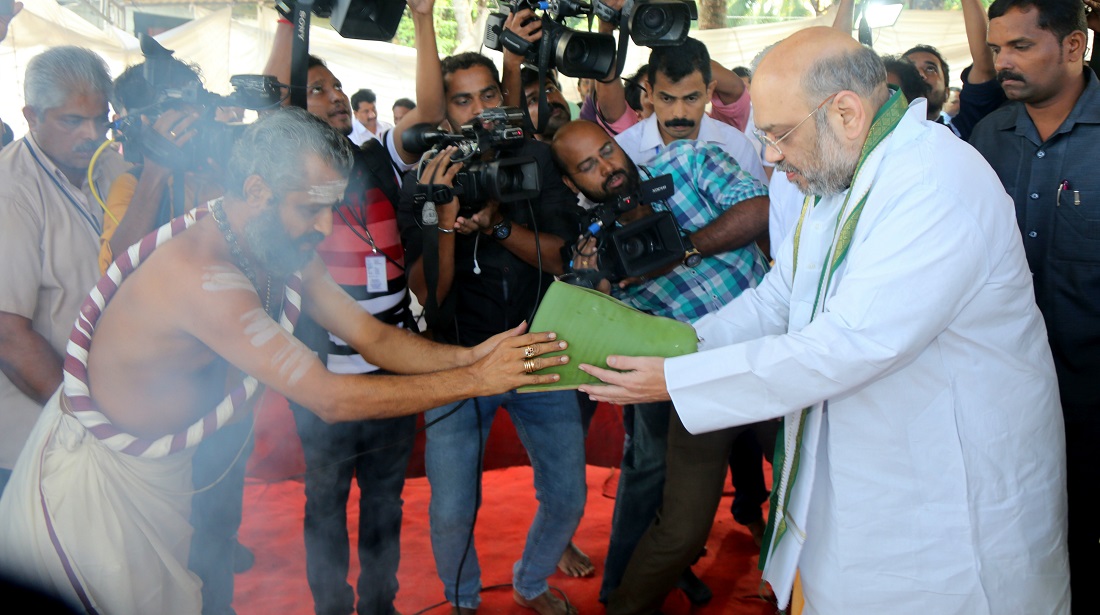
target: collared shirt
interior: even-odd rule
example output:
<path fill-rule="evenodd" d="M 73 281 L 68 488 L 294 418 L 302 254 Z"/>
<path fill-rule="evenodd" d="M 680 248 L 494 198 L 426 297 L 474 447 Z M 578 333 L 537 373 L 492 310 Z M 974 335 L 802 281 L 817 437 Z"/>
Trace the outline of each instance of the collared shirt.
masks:
<path fill-rule="evenodd" d="M 924 102 L 911 106 L 876 158 L 870 156 L 849 191 L 824 198 L 805 214 L 796 253 L 794 241 L 784 241 L 775 265 L 760 284 L 694 325 L 704 342 L 699 353 L 668 359 L 664 371 L 669 393 L 684 425 L 692 434 L 746 424 L 812 408 L 802 433 L 787 431 L 793 442 L 801 437 L 798 471 L 783 518 L 788 536 L 766 562 L 765 576 L 779 597 L 788 595 L 796 570 L 818 613 L 964 614 L 983 613 L 1068 613 L 1068 567 L 1065 548 L 1065 447 L 1054 373 L 1041 316 L 1030 293 L 1031 280 L 1007 196 L 982 156 L 948 132 L 927 122 Z M 839 215 L 848 195 L 867 196 L 845 256 L 824 292 L 821 271 L 833 267 Z"/>
<path fill-rule="evenodd" d="M 0 247 L 0 310 L 30 319 L 33 330 L 47 340 L 55 351 L 62 354 L 82 302 L 99 278 L 97 259 L 103 215 L 85 178 L 79 186 L 74 186 L 29 135 L 0 151 Z M 4 376 L 0 374 L 0 467 L 11 468 L 39 413 L 40 405 L 24 395 Z M 93 177 L 99 195 L 106 199 L 112 180 L 128 167 L 119 154 L 108 147 L 97 160 Z"/>
<path fill-rule="evenodd" d="M 707 115 L 703 115 L 697 140 L 721 146 L 743 169 L 762 183 L 766 184 L 767 180 L 760 159 L 747 136 L 739 130 Z M 615 137 L 620 146 L 636 164 L 645 165 L 667 147 L 664 142 L 658 126 L 657 116 L 654 114 Z"/>
<path fill-rule="evenodd" d="M 1028 262 L 1034 278 L 1036 300 L 1044 315 L 1058 373 L 1062 400 L 1065 405 L 1100 405 L 1100 252 L 1100 174 L 1095 166 L 1100 159 L 1100 83 L 1092 70 L 1085 70 L 1086 87 L 1062 125 L 1043 142 L 1023 103 L 1013 101 L 993 113 L 975 127 L 970 142 L 992 166 L 1014 202 Z"/>
<path fill-rule="evenodd" d="M 369 139 L 379 139 L 379 135 L 381 135 L 387 131 L 392 129 L 394 125 L 380 119 L 376 120 L 377 133 L 373 133 L 357 120 L 353 114 L 353 131 L 348 137 L 359 147 Z"/>
<path fill-rule="evenodd" d="M 745 172 L 736 161 L 717 145 L 690 140 L 681 140 L 673 143 L 641 170 L 650 177 L 671 174 L 675 188 L 674 196 L 653 205 L 655 210 L 671 211 L 682 229 L 690 233 L 704 227 L 741 201 L 768 194 L 765 185 Z M 753 241 L 742 248 L 704 257 L 698 266 L 691 267 L 681 264 L 670 273 L 615 292 L 615 296 L 629 305 L 646 312 L 688 322 L 719 309 L 748 288 L 754 287 L 767 270 L 766 260 Z"/>
<path fill-rule="evenodd" d="M 526 263 L 489 235 L 483 233 L 455 234 L 454 275 L 451 292 L 456 302 L 454 326 L 434 330 L 436 340 L 468 346 L 475 345 L 532 317 L 537 302 L 554 279 L 552 275 Z M 502 157 L 532 156 L 540 172 L 541 196 L 529 202 L 521 201 L 502 205 L 501 210 L 509 220 L 543 234 L 557 235 L 570 244 L 578 238 L 580 214 L 575 195 L 565 186 L 551 158 L 549 145 L 528 139 L 519 148 L 504 153 Z M 440 234 L 435 225 L 422 223 L 422 208 L 412 201 L 418 184 L 414 172 L 406 175 L 397 214 L 407 261 L 410 266 L 422 257 L 425 233 Z"/>

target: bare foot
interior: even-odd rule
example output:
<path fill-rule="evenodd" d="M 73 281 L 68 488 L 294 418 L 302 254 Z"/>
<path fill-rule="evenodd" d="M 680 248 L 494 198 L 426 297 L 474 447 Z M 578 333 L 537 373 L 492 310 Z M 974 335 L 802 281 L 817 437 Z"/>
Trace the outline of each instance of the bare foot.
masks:
<path fill-rule="evenodd" d="M 560 559 L 557 566 L 564 573 L 572 577 L 587 577 L 593 575 L 595 568 L 589 557 L 585 554 L 572 542 L 570 542 Z"/>
<path fill-rule="evenodd" d="M 526 608 L 530 608 L 540 615 L 577 615 L 577 610 L 568 602 L 558 598 L 549 590 L 530 600 L 523 598 L 518 592 L 514 590 L 513 595 L 515 602 L 521 606 Z"/>

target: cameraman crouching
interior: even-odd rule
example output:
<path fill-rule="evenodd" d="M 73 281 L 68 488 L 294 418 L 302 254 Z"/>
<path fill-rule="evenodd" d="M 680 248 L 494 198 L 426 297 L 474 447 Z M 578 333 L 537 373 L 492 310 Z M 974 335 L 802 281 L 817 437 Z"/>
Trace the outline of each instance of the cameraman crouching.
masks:
<path fill-rule="evenodd" d="M 580 212 L 553 165 L 548 146 L 528 139 L 502 156 L 534 158 L 540 187 L 537 198 L 503 204 L 492 200 L 474 206 L 477 211 L 460 214 L 459 197 L 435 203 L 436 220 L 426 213 L 424 200 L 415 202 L 419 183 L 450 189 L 463 164 L 451 161 L 455 148 L 443 148 L 418 174 L 405 177 L 398 217 L 408 265 L 409 286 L 427 309 L 435 340 L 470 346 L 531 319 L 540 297 L 557 274 L 563 273 L 562 247 L 575 236 Z M 430 530 L 438 574 L 455 613 L 473 613 L 480 603 L 480 571 L 472 537 L 480 496 L 481 455 L 497 407 L 506 407 L 531 460 L 539 507 L 528 533 L 526 547 L 513 572 L 515 602 L 544 614 L 576 612 L 550 593 L 547 583 L 582 516 L 586 497 L 583 436 L 575 392 L 512 393 L 475 399 L 430 410 L 425 417 L 428 423 L 459 409 L 427 430 L 426 469 L 431 488 Z M 471 124 L 483 110 L 503 105 L 498 70 L 486 56 L 465 52 L 442 61 L 447 120 L 453 129 Z"/>
<path fill-rule="evenodd" d="M 577 119 L 558 130 L 552 145 L 553 154 L 568 186 L 606 209 L 628 200 L 635 206 L 619 215 L 615 229 L 652 222 L 654 213 L 670 212 L 682 236 L 683 254 L 664 259 L 673 261 L 637 277 L 622 279 L 613 287 L 605 277 L 609 271 L 632 271 L 625 259 L 606 247 L 607 236 L 617 231 L 606 227 L 595 237 L 584 238 L 574 250 L 574 269 L 601 289 L 644 312 L 690 322 L 721 308 L 748 288 L 755 287 L 767 270 L 767 259 L 753 242 L 768 231 L 767 187 L 748 173 L 720 146 L 694 140 L 673 141 L 644 166 L 636 165 L 613 138 L 595 123 Z M 727 461 L 733 441 L 746 429 L 766 429 L 774 433 L 774 422 L 698 435 L 689 435 L 669 403 L 635 405 L 636 413 L 664 411 L 670 416 L 666 475 L 659 523 L 653 523 L 617 498 L 614 523 L 635 515 L 649 526 L 630 557 L 620 583 L 612 581 L 607 613 L 653 613 L 704 547 L 723 489 Z M 643 180 L 658 180 L 668 175 L 672 185 L 663 192 L 668 196 L 649 205 L 637 203 L 644 191 Z"/>

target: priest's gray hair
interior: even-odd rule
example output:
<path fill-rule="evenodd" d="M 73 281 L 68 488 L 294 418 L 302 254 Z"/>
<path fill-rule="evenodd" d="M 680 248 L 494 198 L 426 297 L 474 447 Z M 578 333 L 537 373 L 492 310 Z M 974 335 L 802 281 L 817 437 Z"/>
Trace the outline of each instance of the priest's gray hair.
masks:
<path fill-rule="evenodd" d="M 112 84 L 108 66 L 100 56 L 90 50 L 74 46 L 62 46 L 49 49 L 31 59 L 27 66 L 24 83 L 24 103 L 38 113 L 63 106 L 70 95 L 84 91 L 90 91 L 101 95 L 105 100 L 109 100 L 112 92 Z"/>
<path fill-rule="evenodd" d="M 308 156 L 315 155 L 346 178 L 351 173 L 353 154 L 350 140 L 318 117 L 298 107 L 286 107 L 264 116 L 246 128 L 233 147 L 226 172 L 226 192 L 242 198 L 245 180 L 252 175 L 259 175 L 274 192 L 276 201 L 288 192 L 307 188 L 303 183 L 303 169 Z"/>

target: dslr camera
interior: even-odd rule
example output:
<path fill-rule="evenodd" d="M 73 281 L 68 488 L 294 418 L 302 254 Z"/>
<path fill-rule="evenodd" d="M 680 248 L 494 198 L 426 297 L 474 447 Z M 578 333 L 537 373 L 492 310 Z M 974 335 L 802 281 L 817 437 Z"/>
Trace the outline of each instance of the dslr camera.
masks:
<path fill-rule="evenodd" d="M 230 124 L 215 121 L 215 113 L 219 107 L 239 107 L 255 110 L 277 107 L 282 101 L 281 85 L 274 77 L 263 75 L 234 75 L 229 80 L 234 89 L 229 96 L 218 95 L 205 90 L 197 78 L 181 87 L 174 87 L 178 82 L 178 70 L 168 66 L 168 62 L 177 63 L 170 52 L 149 36 L 142 35 L 140 43 L 145 59 L 142 76 L 151 94 L 151 102 L 139 108 L 127 109 L 128 115 L 113 124 L 114 139 L 125 144 L 124 153 L 127 161 L 140 164 L 146 155 L 160 164 L 177 171 L 198 170 L 206 166 L 209 158 L 224 167 L 233 145 L 245 128 L 244 124 Z M 152 129 L 152 124 L 165 110 L 182 108 L 200 113 L 199 119 L 190 126 L 197 134 L 180 148 Z M 148 126 L 142 120 L 142 115 L 149 119 Z"/>
<path fill-rule="evenodd" d="M 426 202 L 447 203 L 456 195 L 460 203 L 460 215 L 469 216 L 482 209 L 487 201 L 494 200 L 503 204 L 536 198 L 540 194 L 539 169 L 534 158 L 529 156 L 510 156 L 507 152 L 522 145 L 526 137 L 522 126 L 523 112 L 516 107 L 497 107 L 483 110 L 471 123 L 462 126 L 459 134 L 446 133 L 428 124 L 418 124 L 407 129 L 403 136 L 403 147 L 412 153 L 429 154 L 422 157 L 417 177 L 425 182 L 419 186 L 415 199 L 419 205 Z M 451 157 L 452 161 L 463 163 L 463 168 L 455 175 L 453 188 L 434 184 L 432 177 L 421 177 L 427 163 L 449 145 L 458 149 Z M 492 154 L 492 159 L 484 159 L 486 154 Z"/>

